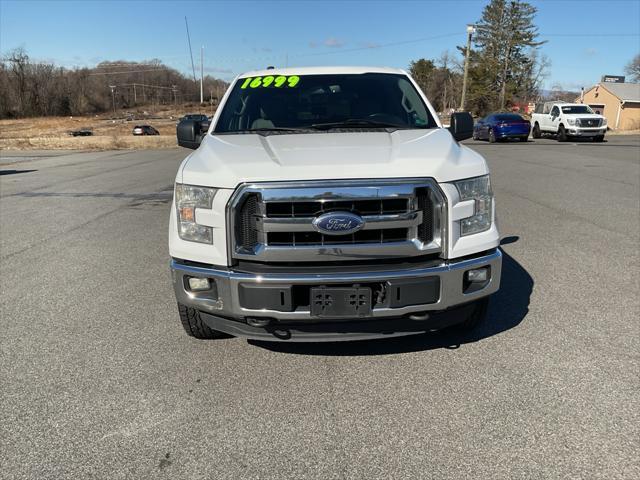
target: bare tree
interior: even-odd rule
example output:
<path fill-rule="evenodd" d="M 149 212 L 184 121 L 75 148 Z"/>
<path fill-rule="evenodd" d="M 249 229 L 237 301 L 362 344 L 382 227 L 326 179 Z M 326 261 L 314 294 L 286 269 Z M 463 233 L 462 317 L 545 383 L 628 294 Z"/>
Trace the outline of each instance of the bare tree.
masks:
<path fill-rule="evenodd" d="M 640 82 L 640 54 L 638 54 L 625 66 L 625 74 L 630 77 L 631 81 L 636 83 Z"/>
<path fill-rule="evenodd" d="M 122 60 L 103 62 L 92 68 L 66 69 L 47 62 L 32 62 L 24 49 L 16 49 L 5 55 L 0 63 L 0 118 L 42 115 L 78 115 L 108 111 L 112 108 L 111 85 L 116 85 L 115 95 L 118 108 L 132 108 L 140 105 L 173 103 L 175 97 L 181 102 L 199 100 L 199 87 L 190 78 L 154 59 L 141 63 Z M 218 92 L 226 90 L 227 84 L 221 80 L 208 76 L 204 80 L 205 89 Z"/>

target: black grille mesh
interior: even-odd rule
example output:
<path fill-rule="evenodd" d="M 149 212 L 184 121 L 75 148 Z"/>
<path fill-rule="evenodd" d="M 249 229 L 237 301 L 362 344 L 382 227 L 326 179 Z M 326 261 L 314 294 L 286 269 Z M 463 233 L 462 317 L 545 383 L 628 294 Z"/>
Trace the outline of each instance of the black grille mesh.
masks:
<path fill-rule="evenodd" d="M 258 243 L 258 239 L 256 225 L 256 217 L 258 214 L 258 199 L 257 195 L 253 194 L 248 196 L 247 196 L 240 210 L 238 218 L 238 223 L 236 227 L 237 245 L 244 250 L 252 251 Z"/>
<path fill-rule="evenodd" d="M 423 212 L 423 221 L 418 227 L 418 237 L 420 241 L 426 244 L 433 240 L 433 235 L 434 225 L 433 221 L 434 217 L 434 207 L 433 202 L 429 193 L 429 189 L 425 188 L 419 188 L 417 191 L 418 209 Z"/>
<path fill-rule="evenodd" d="M 580 126 L 585 127 L 599 127 L 600 125 L 601 120 L 599 119 L 580 119 Z"/>
<path fill-rule="evenodd" d="M 281 246 L 320 245 L 349 244 L 387 243 L 403 241 L 407 240 L 407 228 L 390 229 L 363 230 L 347 235 L 326 235 L 316 232 L 272 232 L 267 234 L 267 241 L 268 245 Z"/>
<path fill-rule="evenodd" d="M 397 198 L 390 198 L 388 199 L 358 200 L 338 201 L 334 200 L 322 202 L 316 201 L 267 203 L 266 208 L 267 216 L 273 218 L 283 218 L 314 217 L 325 212 L 332 211 L 350 211 L 362 215 L 370 215 L 403 213 L 408 210 L 407 199 Z"/>

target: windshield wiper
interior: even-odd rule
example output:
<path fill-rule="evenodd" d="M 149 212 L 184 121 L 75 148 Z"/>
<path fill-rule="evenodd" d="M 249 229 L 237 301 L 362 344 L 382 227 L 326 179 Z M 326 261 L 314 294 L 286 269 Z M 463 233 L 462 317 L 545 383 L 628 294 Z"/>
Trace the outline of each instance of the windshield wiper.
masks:
<path fill-rule="evenodd" d="M 322 129 L 345 128 L 364 128 L 371 127 L 375 128 L 398 129 L 411 129 L 412 127 L 408 125 L 404 125 L 365 119 L 349 119 L 347 120 L 338 122 L 318 123 L 310 125 L 309 128 L 322 130 Z"/>
<path fill-rule="evenodd" d="M 284 127 L 277 127 L 262 127 L 258 128 L 244 129 L 222 132 L 211 132 L 214 134 L 247 134 L 254 133 L 262 135 L 267 135 L 271 133 L 278 132 L 298 132 L 302 131 L 309 130 L 304 128 Z"/>
<path fill-rule="evenodd" d="M 288 127 L 277 127 L 273 126 L 275 127 L 264 127 L 247 129 L 246 131 L 250 132 L 254 131 L 258 132 L 279 131 L 297 131 L 301 130 L 300 128 Z"/>

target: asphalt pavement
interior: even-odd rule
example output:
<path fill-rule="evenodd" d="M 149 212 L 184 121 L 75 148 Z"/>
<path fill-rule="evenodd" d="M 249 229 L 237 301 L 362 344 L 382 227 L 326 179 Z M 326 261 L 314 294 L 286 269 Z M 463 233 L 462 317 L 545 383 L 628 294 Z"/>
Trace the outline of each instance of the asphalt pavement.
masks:
<path fill-rule="evenodd" d="M 571 478 L 640 479 L 640 300 L 640 136 L 610 136 L 605 143 L 558 143 L 550 139 L 505 144 L 465 141 L 489 160 L 505 254 L 502 289 L 493 297 L 487 325 L 469 337 L 449 332 L 379 341 L 342 344 L 268 344 L 236 339 L 201 341 L 187 337 L 180 326 L 168 272 L 167 229 L 173 179 L 186 150 L 0 153 L 0 479 L 215 479 L 262 478 L 321 479 L 425 478 L 442 479 Z"/>

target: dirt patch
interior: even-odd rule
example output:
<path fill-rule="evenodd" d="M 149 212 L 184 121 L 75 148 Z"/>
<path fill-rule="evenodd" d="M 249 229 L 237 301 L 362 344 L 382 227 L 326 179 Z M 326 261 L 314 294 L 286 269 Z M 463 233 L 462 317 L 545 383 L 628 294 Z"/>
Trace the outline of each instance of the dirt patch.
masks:
<path fill-rule="evenodd" d="M 115 117 L 111 114 L 77 117 L 41 117 L 20 119 L 0 120 L 0 150 L 56 149 L 76 149 L 89 150 L 122 149 L 167 148 L 176 146 L 176 125 L 179 118 L 186 113 L 204 113 L 209 115 L 213 113 L 210 108 L 200 108 L 200 104 L 188 104 L 180 106 L 163 107 L 155 110 L 140 110 L 121 112 Z M 132 130 L 137 125 L 151 125 L 160 132 L 160 136 L 133 137 Z M 82 129 L 90 129 L 94 135 L 83 137 L 72 137 L 69 132 Z"/>
<path fill-rule="evenodd" d="M 20 138 L 0 138 L 0 150 L 106 150 L 129 149 L 148 149 L 171 148 L 177 146 L 175 135 L 145 136 L 140 137 L 111 135 L 113 136 L 65 137 L 42 137 Z"/>

